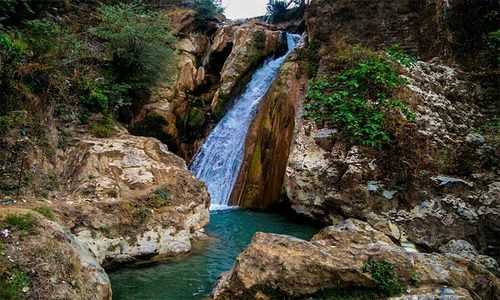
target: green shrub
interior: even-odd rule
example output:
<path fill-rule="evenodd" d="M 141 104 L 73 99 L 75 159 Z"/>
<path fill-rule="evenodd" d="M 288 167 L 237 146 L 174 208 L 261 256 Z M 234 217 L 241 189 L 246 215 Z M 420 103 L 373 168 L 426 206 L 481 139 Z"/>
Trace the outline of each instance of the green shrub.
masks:
<path fill-rule="evenodd" d="M 267 4 L 267 11 L 268 21 L 272 23 L 275 22 L 281 22 L 289 20 L 294 20 L 302 18 L 305 10 L 305 1 L 303 0 L 269 0 Z"/>
<path fill-rule="evenodd" d="M 8 214 L 6 220 L 8 224 L 20 230 L 32 230 L 35 226 L 37 224 L 37 220 L 36 219 L 33 215 L 28 213 L 29 214 Z"/>
<path fill-rule="evenodd" d="M 91 124 L 90 129 L 91 134 L 96 137 L 101 138 L 108 138 L 113 136 L 115 132 L 114 126 L 114 122 L 111 116 L 110 115 L 106 115 L 103 119 L 97 123 L 93 124 Z"/>
<path fill-rule="evenodd" d="M 305 67 L 308 78 L 314 78 L 318 71 L 320 60 L 319 52 L 320 46 L 318 42 L 314 42 L 309 44 L 307 48 L 300 49 L 300 48 L 296 49 L 298 55 L 301 60 L 305 62 Z"/>
<path fill-rule="evenodd" d="M 409 120 L 414 120 L 415 116 L 401 100 L 390 99 L 388 95 L 396 88 L 401 86 L 407 82 L 396 72 L 392 63 L 385 58 L 356 50 L 354 53 L 360 54 L 365 59 L 357 63 L 353 63 L 354 66 L 333 75 L 331 79 L 325 76 L 310 82 L 307 95 L 308 102 L 305 106 L 306 117 L 317 122 L 331 121 L 338 125 L 343 132 L 344 138 L 349 139 L 359 144 L 379 148 L 390 139 L 389 133 L 385 130 L 384 125 L 385 118 L 383 113 L 383 109 L 400 108 Z M 347 59 L 339 55 L 337 60 L 348 66 L 352 63 L 346 63 Z"/>
<path fill-rule="evenodd" d="M 30 280 L 31 280 L 28 273 L 17 269 L 12 270 L 0 272 L 0 299 L 10 300 L 14 300 L 23 299 L 22 294 L 22 289 L 29 286 Z"/>
<path fill-rule="evenodd" d="M 15 63 L 26 54 L 26 47 L 25 43 L 18 39 L 14 39 L 7 34 L 0 31 L 0 71 L 6 71 L 7 66 L 13 65 Z"/>
<path fill-rule="evenodd" d="M 83 57 L 87 56 L 90 50 L 88 44 L 82 40 L 75 34 L 51 20 L 47 19 L 36 19 L 24 23 L 19 33 L 23 41 L 27 44 L 30 51 L 31 59 L 39 63 L 43 63 L 45 68 L 49 67 L 62 72 L 61 68 L 69 64 L 74 63 Z"/>
<path fill-rule="evenodd" d="M 174 44 L 175 40 L 168 27 L 169 21 L 165 14 L 148 11 L 143 5 L 137 2 L 132 4 L 119 4 L 111 6 L 105 5 L 101 8 L 102 22 L 89 31 L 101 40 L 104 52 L 110 63 L 111 70 L 109 81 L 121 88 L 126 87 L 128 92 L 132 94 L 130 98 L 132 105 L 140 106 L 150 88 L 157 83 L 168 81 L 175 70 L 175 61 Z"/>
<path fill-rule="evenodd" d="M 407 288 L 405 284 L 397 278 L 393 263 L 386 261 L 376 261 L 370 260 L 363 265 L 363 272 L 367 272 L 372 275 L 372 279 L 376 282 L 377 286 L 385 295 L 390 296 L 394 296 L 403 293 Z"/>
<path fill-rule="evenodd" d="M 254 32 L 253 40 L 254 38 L 255 47 L 260 50 L 262 50 L 265 48 L 266 44 L 266 36 L 264 31 L 262 30 L 258 30 Z"/>
<path fill-rule="evenodd" d="M 414 286 L 418 286 L 420 284 L 421 280 L 420 281 L 420 276 L 417 272 L 413 272 L 410 278 L 409 283 Z"/>
<path fill-rule="evenodd" d="M 120 84 L 107 81 L 91 82 L 84 81 L 79 84 L 78 89 L 81 109 L 79 118 L 82 123 L 87 123 L 88 119 L 92 113 L 101 113 L 105 115 L 109 115 L 123 107 L 130 105 L 128 93 L 130 86 L 127 84 Z"/>
<path fill-rule="evenodd" d="M 36 207 L 34 210 L 43 215 L 49 220 L 53 221 L 55 218 L 55 216 L 52 209 L 46 205 L 41 205 L 43 206 Z"/>
<path fill-rule="evenodd" d="M 14 75 L 21 65 L 25 62 L 27 55 L 26 44 L 19 39 L 14 38 L 10 35 L 0 30 L 0 110 L 0 114 L 5 114 L 14 109 L 20 110 L 22 108 L 16 103 L 20 93 L 15 91 L 18 85 L 18 81 Z"/>
<path fill-rule="evenodd" d="M 390 60 L 397 62 L 404 66 L 408 68 L 412 68 L 416 65 L 417 61 L 415 57 L 408 54 L 403 51 L 399 46 L 400 45 L 392 45 L 386 52 L 386 54 Z"/>
<path fill-rule="evenodd" d="M 137 218 L 140 222 L 144 222 L 151 214 L 151 210 L 148 208 L 140 208 L 137 212 Z"/>
<path fill-rule="evenodd" d="M 0 116 L 0 133 L 4 134 L 11 128 L 17 126 L 25 126 L 28 120 L 26 111 L 11 111 L 10 113 L 6 115 Z"/>
<path fill-rule="evenodd" d="M 500 29 L 496 30 L 488 33 L 485 38 L 487 47 L 491 50 L 493 54 L 496 58 L 497 63 L 500 63 Z"/>
<path fill-rule="evenodd" d="M 61 6 L 63 1 L 57 0 L 42 0 L 44 1 L 36 0 L 2 0 L 0 3 L 0 22 L 10 24 L 17 24 L 26 20 L 41 17 L 43 17 L 50 8 L 55 8 Z"/>
<path fill-rule="evenodd" d="M 281 20 L 286 15 L 288 7 L 288 1 L 280 0 L 270 0 L 267 4 L 267 13 L 270 17 L 272 23 L 273 22 Z"/>
<path fill-rule="evenodd" d="M 109 197 L 113 198 L 117 198 L 119 197 L 119 193 L 118 190 L 114 189 L 111 190 L 110 190 L 106 193 Z"/>
<path fill-rule="evenodd" d="M 194 0 L 194 7 L 197 13 L 196 16 L 196 23 L 199 28 L 204 29 L 208 21 L 215 18 L 216 15 L 224 12 L 224 8 L 221 5 L 221 1 L 213 0 Z"/>
<path fill-rule="evenodd" d="M 161 187 L 159 187 L 154 190 L 150 198 L 150 201 L 154 208 L 160 208 L 166 205 L 170 199 L 170 193 L 165 188 Z"/>

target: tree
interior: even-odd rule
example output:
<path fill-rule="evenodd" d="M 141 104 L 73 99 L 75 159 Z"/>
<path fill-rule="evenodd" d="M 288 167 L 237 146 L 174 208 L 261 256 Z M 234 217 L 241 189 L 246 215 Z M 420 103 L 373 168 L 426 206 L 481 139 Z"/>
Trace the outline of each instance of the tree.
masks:
<path fill-rule="evenodd" d="M 101 39 L 105 54 L 111 68 L 109 75 L 109 80 L 118 85 L 129 87 L 128 91 L 131 95 L 132 103 L 135 107 L 142 105 L 142 101 L 149 93 L 149 89 L 160 82 L 169 80 L 176 67 L 174 47 L 175 39 L 169 30 L 167 18 L 165 14 L 148 11 L 142 4 L 136 2 L 132 4 L 104 5 L 101 10 L 102 16 L 102 23 L 91 30 L 94 35 Z"/>
<path fill-rule="evenodd" d="M 289 5 L 286 1 L 282 0 L 269 0 L 268 4 L 267 5 L 267 11 L 270 16 L 274 20 L 278 19 L 285 15 L 289 6 Z"/>
<path fill-rule="evenodd" d="M 290 10 L 298 11 L 297 10 L 304 12 L 305 7 L 305 0 L 287 0 L 289 1 L 281 0 L 269 0 L 267 7 L 267 13 L 269 16 L 271 22 L 281 21 L 286 18 Z"/>

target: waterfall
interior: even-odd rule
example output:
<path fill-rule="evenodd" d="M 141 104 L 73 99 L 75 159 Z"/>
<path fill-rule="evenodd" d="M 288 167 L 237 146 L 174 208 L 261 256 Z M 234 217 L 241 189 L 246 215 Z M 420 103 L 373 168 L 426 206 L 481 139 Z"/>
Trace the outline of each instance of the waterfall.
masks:
<path fill-rule="evenodd" d="M 242 93 L 236 100 L 233 106 L 212 131 L 194 158 L 190 168 L 197 178 L 205 183 L 211 196 L 211 210 L 227 208 L 230 196 L 238 176 L 242 162 L 246 138 L 249 127 L 254 117 L 259 103 L 270 87 L 280 68 L 290 52 L 294 49 L 301 35 L 287 34 L 288 52 L 284 55 L 275 59 L 268 59 L 254 74 Z"/>

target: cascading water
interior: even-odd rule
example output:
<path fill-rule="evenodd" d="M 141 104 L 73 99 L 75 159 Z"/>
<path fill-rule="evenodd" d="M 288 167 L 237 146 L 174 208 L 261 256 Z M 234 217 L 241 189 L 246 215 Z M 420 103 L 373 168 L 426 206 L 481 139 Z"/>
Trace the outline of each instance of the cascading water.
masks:
<path fill-rule="evenodd" d="M 198 179 L 206 183 L 211 197 L 211 210 L 226 208 L 235 183 L 237 179 L 242 162 L 246 136 L 250 125 L 255 115 L 259 103 L 270 87 L 279 70 L 289 53 L 293 50 L 300 39 L 300 35 L 287 34 L 287 40 L 288 50 L 286 54 L 276 59 L 268 59 L 254 74 L 242 94 L 237 98 L 235 103 L 210 134 L 194 158 L 190 168 Z"/>

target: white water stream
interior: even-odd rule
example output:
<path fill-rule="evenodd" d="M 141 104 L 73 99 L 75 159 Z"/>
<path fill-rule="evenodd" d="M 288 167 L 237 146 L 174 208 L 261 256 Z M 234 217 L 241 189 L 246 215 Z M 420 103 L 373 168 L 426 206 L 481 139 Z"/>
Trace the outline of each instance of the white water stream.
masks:
<path fill-rule="evenodd" d="M 236 100 L 233 106 L 212 131 L 192 161 L 190 168 L 197 178 L 205 183 L 211 196 L 211 210 L 223 209 L 228 208 L 228 202 L 239 173 L 242 162 L 246 137 L 250 125 L 254 117 L 259 103 L 270 87 L 287 57 L 294 48 L 300 39 L 300 35 L 287 34 L 288 50 L 285 55 L 275 59 L 268 59 L 254 74 L 242 93 Z"/>

